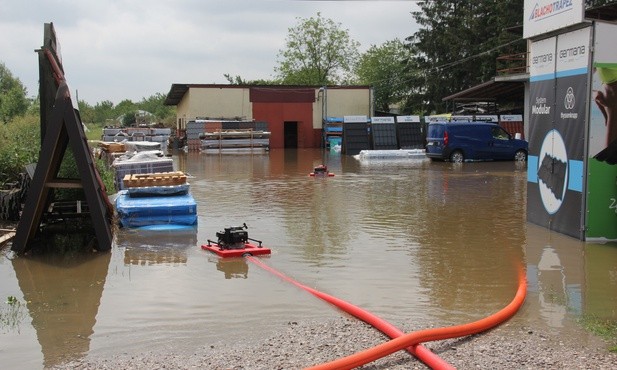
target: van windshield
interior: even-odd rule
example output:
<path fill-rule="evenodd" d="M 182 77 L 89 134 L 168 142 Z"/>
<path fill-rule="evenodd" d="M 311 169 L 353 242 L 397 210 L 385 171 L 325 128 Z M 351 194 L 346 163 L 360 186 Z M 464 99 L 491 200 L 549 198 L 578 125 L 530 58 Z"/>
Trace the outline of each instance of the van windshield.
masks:
<path fill-rule="evenodd" d="M 445 126 L 441 124 L 429 124 L 427 133 L 427 137 L 432 138 L 443 138 L 444 132 L 444 128 Z"/>

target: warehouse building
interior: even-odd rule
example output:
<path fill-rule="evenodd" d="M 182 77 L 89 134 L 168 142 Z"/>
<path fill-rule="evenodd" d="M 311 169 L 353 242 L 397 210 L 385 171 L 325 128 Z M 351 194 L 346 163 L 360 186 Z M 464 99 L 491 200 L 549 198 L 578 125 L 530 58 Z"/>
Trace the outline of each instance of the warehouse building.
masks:
<path fill-rule="evenodd" d="M 187 124 L 196 120 L 251 121 L 265 123 L 270 133 L 270 148 L 317 148 L 323 146 L 323 127 L 328 117 L 361 116 L 370 117 L 372 112 L 372 89 L 368 86 L 283 86 L 279 85 L 259 86 L 206 84 L 173 84 L 165 100 L 165 105 L 173 105 L 177 107 L 176 127 L 179 133 L 186 132 Z"/>

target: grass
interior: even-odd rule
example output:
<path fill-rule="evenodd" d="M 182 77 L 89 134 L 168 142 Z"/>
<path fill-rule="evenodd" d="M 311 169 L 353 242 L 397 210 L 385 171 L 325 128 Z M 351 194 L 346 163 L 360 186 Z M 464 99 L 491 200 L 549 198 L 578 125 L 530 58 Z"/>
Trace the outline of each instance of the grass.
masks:
<path fill-rule="evenodd" d="M 24 302 L 19 301 L 16 297 L 12 296 L 8 296 L 6 301 L 4 305 L 0 305 L 0 328 L 4 332 L 8 332 L 12 331 L 19 332 L 19 328 L 22 322 L 27 316 L 26 307 Z"/>
<path fill-rule="evenodd" d="M 103 124 L 91 123 L 86 125 L 88 130 L 85 133 L 88 140 L 94 140 L 96 141 L 101 140 L 103 132 Z"/>
<path fill-rule="evenodd" d="M 617 320 L 603 319 L 591 315 L 587 315 L 580 318 L 581 323 L 585 329 L 602 338 L 610 342 L 609 352 L 617 353 Z"/>

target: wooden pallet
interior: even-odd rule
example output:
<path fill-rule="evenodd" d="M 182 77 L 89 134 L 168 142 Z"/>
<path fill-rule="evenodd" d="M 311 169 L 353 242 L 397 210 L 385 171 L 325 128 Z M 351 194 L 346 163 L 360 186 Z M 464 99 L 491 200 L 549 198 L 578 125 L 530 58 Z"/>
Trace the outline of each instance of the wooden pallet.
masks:
<path fill-rule="evenodd" d="M 10 230 L 6 229 L 0 229 L 0 246 L 4 244 L 6 242 L 10 241 L 15 235 L 16 234 L 14 229 Z"/>
<path fill-rule="evenodd" d="M 124 143 L 100 142 L 99 145 L 103 150 L 110 153 L 121 152 L 125 152 L 126 150 Z"/>
<path fill-rule="evenodd" d="M 124 176 L 123 181 L 124 188 L 156 186 L 168 186 L 185 184 L 187 178 L 185 174 L 179 170 L 175 172 L 154 173 L 148 174 L 128 174 Z"/>

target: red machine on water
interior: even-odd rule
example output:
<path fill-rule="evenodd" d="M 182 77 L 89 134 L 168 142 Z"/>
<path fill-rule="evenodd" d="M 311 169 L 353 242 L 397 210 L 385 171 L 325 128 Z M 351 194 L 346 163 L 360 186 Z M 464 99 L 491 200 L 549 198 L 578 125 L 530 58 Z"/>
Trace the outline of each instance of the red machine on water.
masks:
<path fill-rule="evenodd" d="M 330 173 L 328 170 L 326 165 L 321 164 L 315 167 L 313 172 L 309 173 L 309 176 L 316 177 L 330 177 L 334 176 L 334 173 Z"/>
<path fill-rule="evenodd" d="M 208 245 L 202 245 L 202 250 L 207 250 L 216 254 L 221 257 L 242 257 L 250 255 L 254 256 L 271 254 L 271 250 L 262 246 L 262 241 L 254 239 L 248 237 L 247 226 L 244 222 L 242 226 L 224 228 L 224 231 L 218 232 L 216 234 L 217 238 L 216 242 L 208 239 Z"/>

